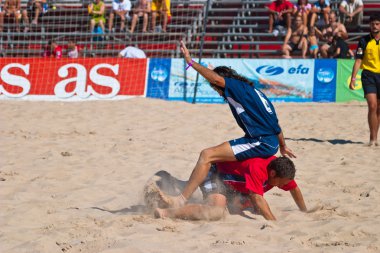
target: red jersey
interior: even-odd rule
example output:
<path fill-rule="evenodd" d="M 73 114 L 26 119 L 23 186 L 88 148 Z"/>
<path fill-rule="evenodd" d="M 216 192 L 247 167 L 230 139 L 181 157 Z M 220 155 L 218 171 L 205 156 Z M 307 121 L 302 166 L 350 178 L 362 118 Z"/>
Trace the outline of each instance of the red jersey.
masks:
<path fill-rule="evenodd" d="M 61 59 L 62 57 L 62 48 L 59 46 L 57 46 L 53 51 L 47 50 L 44 51 L 43 56 L 44 57 L 51 57 L 51 56 L 57 59 Z"/>
<path fill-rule="evenodd" d="M 235 190 L 242 193 L 247 194 L 250 192 L 253 192 L 262 196 L 266 192 L 273 188 L 273 186 L 268 184 L 268 173 L 267 166 L 272 160 L 276 158 L 275 156 L 272 156 L 266 159 L 262 158 L 253 158 L 242 161 L 228 162 L 222 162 L 216 164 L 218 171 L 223 174 L 223 179 L 224 183 L 230 186 Z M 289 183 L 280 188 L 283 190 L 288 191 L 296 188 L 297 186 L 295 180 L 291 180 Z"/>
<path fill-rule="evenodd" d="M 295 6 L 290 2 L 286 0 L 285 1 L 277 0 L 268 5 L 267 7 L 271 10 L 278 12 L 280 12 L 284 10 L 291 9 Z"/>

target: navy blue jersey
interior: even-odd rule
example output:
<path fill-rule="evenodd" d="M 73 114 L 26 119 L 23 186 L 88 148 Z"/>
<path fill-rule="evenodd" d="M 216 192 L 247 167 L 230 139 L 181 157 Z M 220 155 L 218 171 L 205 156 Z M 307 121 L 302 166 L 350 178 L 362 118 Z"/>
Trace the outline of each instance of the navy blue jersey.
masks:
<path fill-rule="evenodd" d="M 225 78 L 225 92 L 224 90 L 225 97 L 238 124 L 243 130 L 247 136 L 254 137 L 273 135 L 277 135 L 282 131 L 278 123 L 278 119 L 274 108 L 272 104 L 262 92 L 246 83 L 235 79 Z"/>

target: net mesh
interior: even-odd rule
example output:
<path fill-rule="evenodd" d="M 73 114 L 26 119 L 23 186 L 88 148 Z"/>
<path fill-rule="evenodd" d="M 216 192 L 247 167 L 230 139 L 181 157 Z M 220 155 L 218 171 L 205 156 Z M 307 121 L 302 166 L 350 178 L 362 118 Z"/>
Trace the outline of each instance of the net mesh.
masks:
<path fill-rule="evenodd" d="M 148 67 L 146 60 L 134 59 L 127 59 L 123 56 L 134 57 L 141 57 L 141 52 L 136 52 L 136 48 L 142 50 L 146 57 L 152 59 L 156 66 L 164 67 L 167 59 L 180 57 L 179 40 L 190 41 L 192 34 L 196 33 L 202 18 L 206 1 L 183 1 L 155 0 L 151 2 L 144 0 L 124 1 L 100 0 L 89 1 L 71 0 L 43 0 L 34 2 L 23 0 L 3 0 L 1 17 L 2 21 L 0 42 L 2 83 L 0 92 L 10 97 L 20 97 L 24 94 L 33 95 L 56 95 L 62 99 L 76 95 L 81 98 L 87 98 L 91 95 L 102 97 L 125 94 L 135 96 L 144 95 L 145 74 Z M 158 68 L 153 73 L 153 79 L 158 80 L 169 71 Z M 5 9 L 16 11 L 8 15 L 4 14 Z M 132 51 L 121 51 L 127 47 L 134 47 Z M 103 11 L 104 7 L 104 18 L 98 13 Z M 145 14 L 149 20 L 144 20 Z M 94 25 L 90 24 L 94 18 Z"/>

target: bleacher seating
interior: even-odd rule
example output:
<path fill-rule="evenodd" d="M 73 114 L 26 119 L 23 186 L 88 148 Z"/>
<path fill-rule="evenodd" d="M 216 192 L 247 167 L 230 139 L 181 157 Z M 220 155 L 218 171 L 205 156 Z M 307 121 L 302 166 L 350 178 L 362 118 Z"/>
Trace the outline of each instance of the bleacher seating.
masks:
<path fill-rule="evenodd" d="M 68 40 L 76 40 L 81 50 L 81 57 L 115 57 L 127 42 L 137 46 L 145 51 L 149 57 L 180 57 L 179 40 L 186 40 L 193 55 L 198 55 L 202 46 L 202 57 L 216 57 L 220 58 L 229 57 L 247 58 L 258 57 L 279 57 L 279 52 L 283 40 L 266 32 L 268 25 L 268 12 L 265 7 L 267 0 L 213 0 L 207 9 L 206 0 L 180 0 L 172 1 L 172 18 L 166 33 L 153 32 L 143 33 L 138 27 L 135 33 L 115 32 L 108 33 L 104 36 L 98 37 L 88 31 L 89 27 L 89 17 L 87 13 L 88 1 L 80 0 L 53 0 L 50 4 L 56 8 L 50 9 L 41 19 L 39 25 L 31 27 L 31 31 L 27 33 L 16 32 L 13 25 L 9 23 L 5 23 L 3 32 L 0 37 L 0 51 L 3 56 L 10 57 L 16 56 L 29 57 L 41 56 L 43 49 L 49 40 L 54 39 L 61 45 L 66 45 Z M 349 37 L 347 41 L 351 49 L 355 48 L 358 37 L 369 32 L 368 19 L 372 13 L 380 11 L 380 3 L 376 0 L 364 0 L 365 5 L 364 12 L 364 24 L 361 31 L 349 30 Z M 333 9 L 337 10 L 340 0 L 332 0 Z M 108 10 L 111 6 L 111 0 L 105 0 Z M 26 6 L 26 0 L 22 0 L 22 6 Z M 204 32 L 204 20 L 208 21 Z M 208 15 L 204 14 L 208 8 Z"/>

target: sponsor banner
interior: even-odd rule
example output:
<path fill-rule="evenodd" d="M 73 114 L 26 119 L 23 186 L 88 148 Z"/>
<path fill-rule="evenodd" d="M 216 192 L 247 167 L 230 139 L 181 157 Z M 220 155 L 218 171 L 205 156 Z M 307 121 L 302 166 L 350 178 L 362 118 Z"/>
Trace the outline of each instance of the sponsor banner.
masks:
<path fill-rule="evenodd" d="M 314 86 L 313 93 L 313 101 L 318 102 L 335 102 L 336 96 L 336 81 L 337 61 L 334 59 L 323 59 L 321 60 L 315 60 Z"/>
<path fill-rule="evenodd" d="M 211 68 L 218 66 L 229 66 L 253 82 L 257 88 L 264 92 L 272 101 L 279 102 L 291 101 L 296 102 L 303 102 L 312 101 L 314 66 L 314 60 L 304 60 L 292 59 L 288 60 L 252 59 L 202 59 L 201 65 Z M 197 73 L 193 68 L 189 68 L 185 73 L 185 67 L 183 59 L 173 59 L 172 62 L 170 83 L 169 92 L 169 100 L 184 100 L 191 101 L 194 95 Z M 212 89 L 208 83 L 202 76 L 198 76 L 198 84 L 196 92 L 196 102 L 207 103 L 221 103 L 225 101 Z"/>
<path fill-rule="evenodd" d="M 146 96 L 149 97 L 163 99 L 168 99 L 169 82 L 171 74 L 171 59 L 155 58 L 149 60 L 149 69 L 147 81 L 148 83 L 147 92 Z"/>
<path fill-rule="evenodd" d="M 356 86 L 355 90 L 350 90 L 349 86 L 351 78 L 353 63 L 354 65 L 354 60 L 346 59 L 338 59 L 337 64 L 337 69 L 336 98 L 336 102 L 345 102 L 354 100 L 361 101 L 365 101 L 362 87 L 361 78 L 361 74 L 362 70 L 359 71 L 356 77 Z"/>
<path fill-rule="evenodd" d="M 144 96 L 147 65 L 147 59 L 127 59 L 105 58 L 69 59 L 35 58 L 0 58 L 0 99 L 13 98 L 24 98 L 30 96 L 53 97 L 57 99 L 111 99 L 117 96 Z"/>

